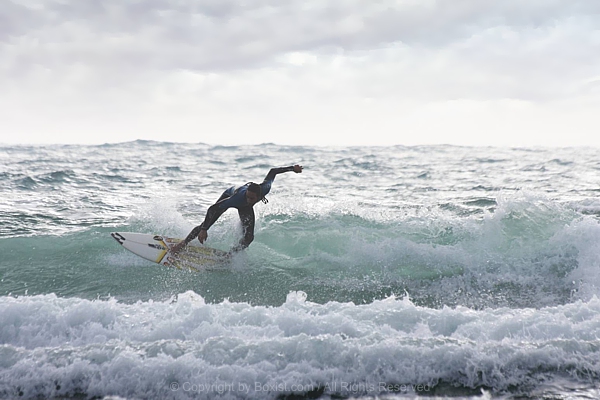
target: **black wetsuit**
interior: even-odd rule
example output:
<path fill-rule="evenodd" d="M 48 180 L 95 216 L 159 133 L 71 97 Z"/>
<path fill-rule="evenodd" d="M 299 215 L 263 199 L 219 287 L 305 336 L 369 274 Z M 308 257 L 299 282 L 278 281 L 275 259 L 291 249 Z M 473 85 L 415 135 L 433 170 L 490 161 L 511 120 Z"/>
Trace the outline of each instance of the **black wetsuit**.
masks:
<path fill-rule="evenodd" d="M 253 205 L 249 205 L 246 200 L 246 193 L 250 183 L 237 188 L 232 187 L 224 191 L 216 203 L 209 207 L 204 222 L 200 225 L 194 228 L 184 240 L 186 245 L 199 235 L 201 230 L 208 230 L 227 209 L 232 208 L 238 209 L 239 216 L 242 224 L 243 236 L 239 244 L 233 250 L 240 250 L 248 247 L 254 238 L 255 215 L 253 209 Z M 270 192 L 271 186 L 277 174 L 294 170 L 293 166 L 288 167 L 272 168 L 260 185 L 261 191 L 260 199 L 264 199 L 264 196 Z"/>

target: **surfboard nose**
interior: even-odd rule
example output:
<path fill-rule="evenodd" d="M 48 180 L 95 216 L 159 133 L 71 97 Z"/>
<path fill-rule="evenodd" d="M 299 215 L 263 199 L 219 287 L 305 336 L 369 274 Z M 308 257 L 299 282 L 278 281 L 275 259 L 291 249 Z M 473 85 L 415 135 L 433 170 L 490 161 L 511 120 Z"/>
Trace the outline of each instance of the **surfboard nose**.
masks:
<path fill-rule="evenodd" d="M 125 238 L 117 232 L 112 232 L 111 235 L 119 244 L 123 245 L 123 243 L 125 240 Z"/>

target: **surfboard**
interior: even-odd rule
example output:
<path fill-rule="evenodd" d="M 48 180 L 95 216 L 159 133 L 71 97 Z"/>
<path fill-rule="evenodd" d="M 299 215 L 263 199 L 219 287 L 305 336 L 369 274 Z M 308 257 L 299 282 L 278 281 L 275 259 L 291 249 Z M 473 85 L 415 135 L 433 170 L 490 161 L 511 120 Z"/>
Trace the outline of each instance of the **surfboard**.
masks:
<path fill-rule="evenodd" d="M 189 245 L 177 253 L 172 253 L 170 250 L 173 245 L 180 242 L 182 239 L 166 237 L 161 235 L 127 232 L 112 232 L 111 236 L 126 249 L 140 257 L 158 264 L 183 270 L 198 271 L 222 267 L 226 262 L 228 258 L 228 253 L 220 250 L 204 246 L 200 247 L 199 246 Z"/>

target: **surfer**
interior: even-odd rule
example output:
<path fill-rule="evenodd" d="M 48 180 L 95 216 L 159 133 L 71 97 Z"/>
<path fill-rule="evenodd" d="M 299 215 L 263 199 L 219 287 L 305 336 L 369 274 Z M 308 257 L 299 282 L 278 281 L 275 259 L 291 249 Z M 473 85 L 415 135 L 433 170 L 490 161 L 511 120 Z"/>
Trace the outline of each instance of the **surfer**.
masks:
<path fill-rule="evenodd" d="M 238 245 L 233 248 L 232 251 L 238 251 L 244 249 L 250 245 L 254 238 L 255 216 L 253 206 L 260 201 L 267 203 L 267 199 L 265 197 L 269 192 L 276 175 L 282 173 L 292 171 L 296 173 L 301 173 L 303 169 L 299 164 L 287 167 L 280 167 L 271 169 L 261 184 L 250 182 L 237 188 L 232 187 L 224 191 L 220 198 L 207 211 L 204 222 L 200 225 L 195 227 L 185 239 L 171 248 L 171 252 L 178 252 L 196 237 L 203 244 L 207 239 L 208 235 L 207 231 L 228 208 L 237 208 L 242 226 L 243 236 Z"/>

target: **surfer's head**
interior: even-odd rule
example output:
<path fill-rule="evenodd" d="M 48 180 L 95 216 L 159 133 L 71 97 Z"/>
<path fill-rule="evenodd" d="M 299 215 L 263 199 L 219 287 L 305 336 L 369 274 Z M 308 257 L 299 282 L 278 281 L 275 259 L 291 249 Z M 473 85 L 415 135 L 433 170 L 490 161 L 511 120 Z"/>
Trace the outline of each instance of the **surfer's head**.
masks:
<path fill-rule="evenodd" d="M 252 182 L 248 186 L 248 188 L 246 192 L 246 200 L 248 204 L 253 205 L 257 203 L 262 197 L 262 193 L 260 185 L 257 184 Z"/>

